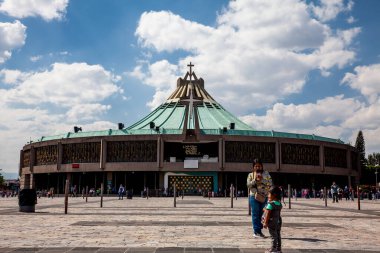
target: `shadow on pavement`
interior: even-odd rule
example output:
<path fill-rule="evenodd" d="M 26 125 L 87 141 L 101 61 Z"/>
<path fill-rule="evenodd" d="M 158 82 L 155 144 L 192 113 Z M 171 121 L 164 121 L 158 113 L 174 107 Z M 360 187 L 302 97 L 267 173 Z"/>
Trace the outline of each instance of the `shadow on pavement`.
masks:
<path fill-rule="evenodd" d="M 326 241 L 328 240 L 324 240 L 312 238 L 286 238 L 282 237 L 283 241 L 284 239 L 289 240 L 295 240 L 299 241 L 314 242 L 319 242 Z"/>

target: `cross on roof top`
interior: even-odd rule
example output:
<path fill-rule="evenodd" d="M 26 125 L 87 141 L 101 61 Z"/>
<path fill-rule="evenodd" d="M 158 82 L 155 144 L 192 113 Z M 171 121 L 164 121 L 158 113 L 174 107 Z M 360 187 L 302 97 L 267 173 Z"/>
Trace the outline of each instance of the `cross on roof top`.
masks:
<path fill-rule="evenodd" d="M 194 64 L 191 64 L 191 61 L 190 64 L 187 64 L 188 67 L 190 67 L 190 77 L 191 79 L 191 74 L 194 72 L 191 71 L 191 67 L 194 67 Z"/>

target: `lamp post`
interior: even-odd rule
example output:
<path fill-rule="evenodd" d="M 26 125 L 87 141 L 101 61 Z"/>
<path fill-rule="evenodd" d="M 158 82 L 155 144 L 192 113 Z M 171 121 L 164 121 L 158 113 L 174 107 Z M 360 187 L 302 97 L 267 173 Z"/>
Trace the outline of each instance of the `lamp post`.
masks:
<path fill-rule="evenodd" d="M 378 189 L 378 181 L 377 177 L 378 171 L 377 171 L 379 164 L 374 165 L 376 166 L 375 169 L 376 167 L 375 175 L 376 185 L 376 189 Z"/>

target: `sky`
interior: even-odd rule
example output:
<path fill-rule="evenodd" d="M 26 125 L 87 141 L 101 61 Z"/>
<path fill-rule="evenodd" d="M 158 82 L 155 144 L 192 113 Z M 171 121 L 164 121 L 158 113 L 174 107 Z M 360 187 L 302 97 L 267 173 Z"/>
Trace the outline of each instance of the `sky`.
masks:
<path fill-rule="evenodd" d="M 62 0 L 0 0 L 0 168 L 4 172 L 18 172 L 20 150 L 27 142 L 41 137 L 73 131 L 73 126 L 81 126 L 84 131 L 116 129 L 119 122 L 130 125 L 143 117 L 166 100 L 175 87 L 177 78 L 185 75 L 189 61 L 195 64 L 194 72 L 205 80 L 205 88 L 225 108 L 256 129 L 313 134 L 340 139 L 354 145 L 358 131 L 362 129 L 366 144 L 366 153 L 380 152 L 380 15 L 380 0 L 357 1 L 351 0 L 195 0 L 191 1 L 147 0 L 140 1 L 124 0 L 100 0 L 84 1 Z"/>

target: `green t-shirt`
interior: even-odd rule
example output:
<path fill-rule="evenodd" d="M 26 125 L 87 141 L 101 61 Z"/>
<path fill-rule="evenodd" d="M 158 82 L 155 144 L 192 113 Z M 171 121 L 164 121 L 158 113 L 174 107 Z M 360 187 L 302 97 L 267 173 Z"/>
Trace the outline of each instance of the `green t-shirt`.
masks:
<path fill-rule="evenodd" d="M 272 202 L 273 203 L 278 206 L 281 206 L 281 202 L 277 200 L 273 201 L 267 204 L 266 209 L 268 210 L 272 210 L 275 208 L 272 206 Z"/>

